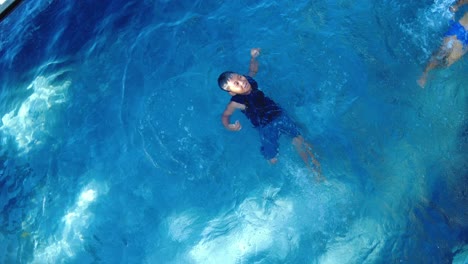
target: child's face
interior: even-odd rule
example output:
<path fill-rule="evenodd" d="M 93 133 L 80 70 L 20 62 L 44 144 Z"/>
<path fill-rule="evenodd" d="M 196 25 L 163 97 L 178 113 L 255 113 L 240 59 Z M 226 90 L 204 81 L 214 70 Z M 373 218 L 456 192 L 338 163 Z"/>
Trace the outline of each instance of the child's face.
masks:
<path fill-rule="evenodd" d="M 235 94 L 249 94 L 251 91 L 251 86 L 247 79 L 243 76 L 238 74 L 233 74 L 231 78 L 227 81 L 226 86 L 225 86 L 227 91 L 234 95 Z"/>

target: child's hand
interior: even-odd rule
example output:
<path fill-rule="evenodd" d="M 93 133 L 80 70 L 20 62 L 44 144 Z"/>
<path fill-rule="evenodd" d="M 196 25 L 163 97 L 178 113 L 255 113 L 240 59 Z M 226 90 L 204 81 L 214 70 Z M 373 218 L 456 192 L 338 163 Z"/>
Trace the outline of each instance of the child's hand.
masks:
<path fill-rule="evenodd" d="M 454 13 L 456 13 L 458 10 L 458 6 L 456 3 L 454 6 L 453 4 L 450 8 L 450 11 Z"/>
<path fill-rule="evenodd" d="M 251 54 L 252 58 L 255 58 L 259 56 L 260 54 L 260 50 L 262 49 L 258 48 L 252 48 L 251 50 Z"/>
<path fill-rule="evenodd" d="M 237 119 L 236 122 L 234 124 L 230 124 L 228 125 L 228 129 L 231 131 L 237 131 L 241 130 L 242 127 L 239 121 Z"/>

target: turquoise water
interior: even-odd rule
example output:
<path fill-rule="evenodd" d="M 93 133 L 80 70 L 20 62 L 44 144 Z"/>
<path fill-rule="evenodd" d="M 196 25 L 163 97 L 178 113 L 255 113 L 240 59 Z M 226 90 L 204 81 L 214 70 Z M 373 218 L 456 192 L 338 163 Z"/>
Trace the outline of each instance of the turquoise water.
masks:
<path fill-rule="evenodd" d="M 452 1 L 319 1 L 281 1 L 253 3 L 246 1 L 54 1 L 24 1 L 0 26 L 0 110 L 1 120 L 0 263 L 452 263 L 467 263 L 467 96 L 466 91 L 468 62 L 465 57 L 449 68 L 433 71 L 425 90 L 415 84 L 427 60 L 438 45 L 451 17 L 448 8 Z M 282 106 L 299 124 L 305 136 L 313 145 L 327 181 L 321 184 L 314 181 L 286 138 L 281 140 L 279 163 L 272 167 L 260 156 L 258 135 L 239 112 L 234 115 L 245 127 L 238 133 L 227 132 L 221 125 L 220 116 L 230 97 L 217 88 L 216 79 L 225 70 L 247 72 L 251 47 L 262 47 L 259 72 L 256 78 L 262 90 Z"/>

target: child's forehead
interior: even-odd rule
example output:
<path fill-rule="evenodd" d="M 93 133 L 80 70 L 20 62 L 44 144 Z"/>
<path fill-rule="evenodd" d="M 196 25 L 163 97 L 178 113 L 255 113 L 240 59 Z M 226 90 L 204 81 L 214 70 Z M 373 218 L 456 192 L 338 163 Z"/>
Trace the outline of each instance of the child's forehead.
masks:
<path fill-rule="evenodd" d="M 242 77 L 242 75 L 235 73 L 233 73 L 228 80 L 232 80 L 241 79 Z"/>

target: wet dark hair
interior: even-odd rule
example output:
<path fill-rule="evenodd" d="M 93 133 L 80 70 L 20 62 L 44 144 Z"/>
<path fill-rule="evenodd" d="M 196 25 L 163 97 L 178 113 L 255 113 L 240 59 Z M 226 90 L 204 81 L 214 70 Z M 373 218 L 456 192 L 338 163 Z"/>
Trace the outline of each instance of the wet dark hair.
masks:
<path fill-rule="evenodd" d="M 224 91 L 226 91 L 223 87 L 225 86 L 228 81 L 232 76 L 235 72 L 230 71 L 226 71 L 219 75 L 218 80 L 218 84 L 220 89 Z"/>

